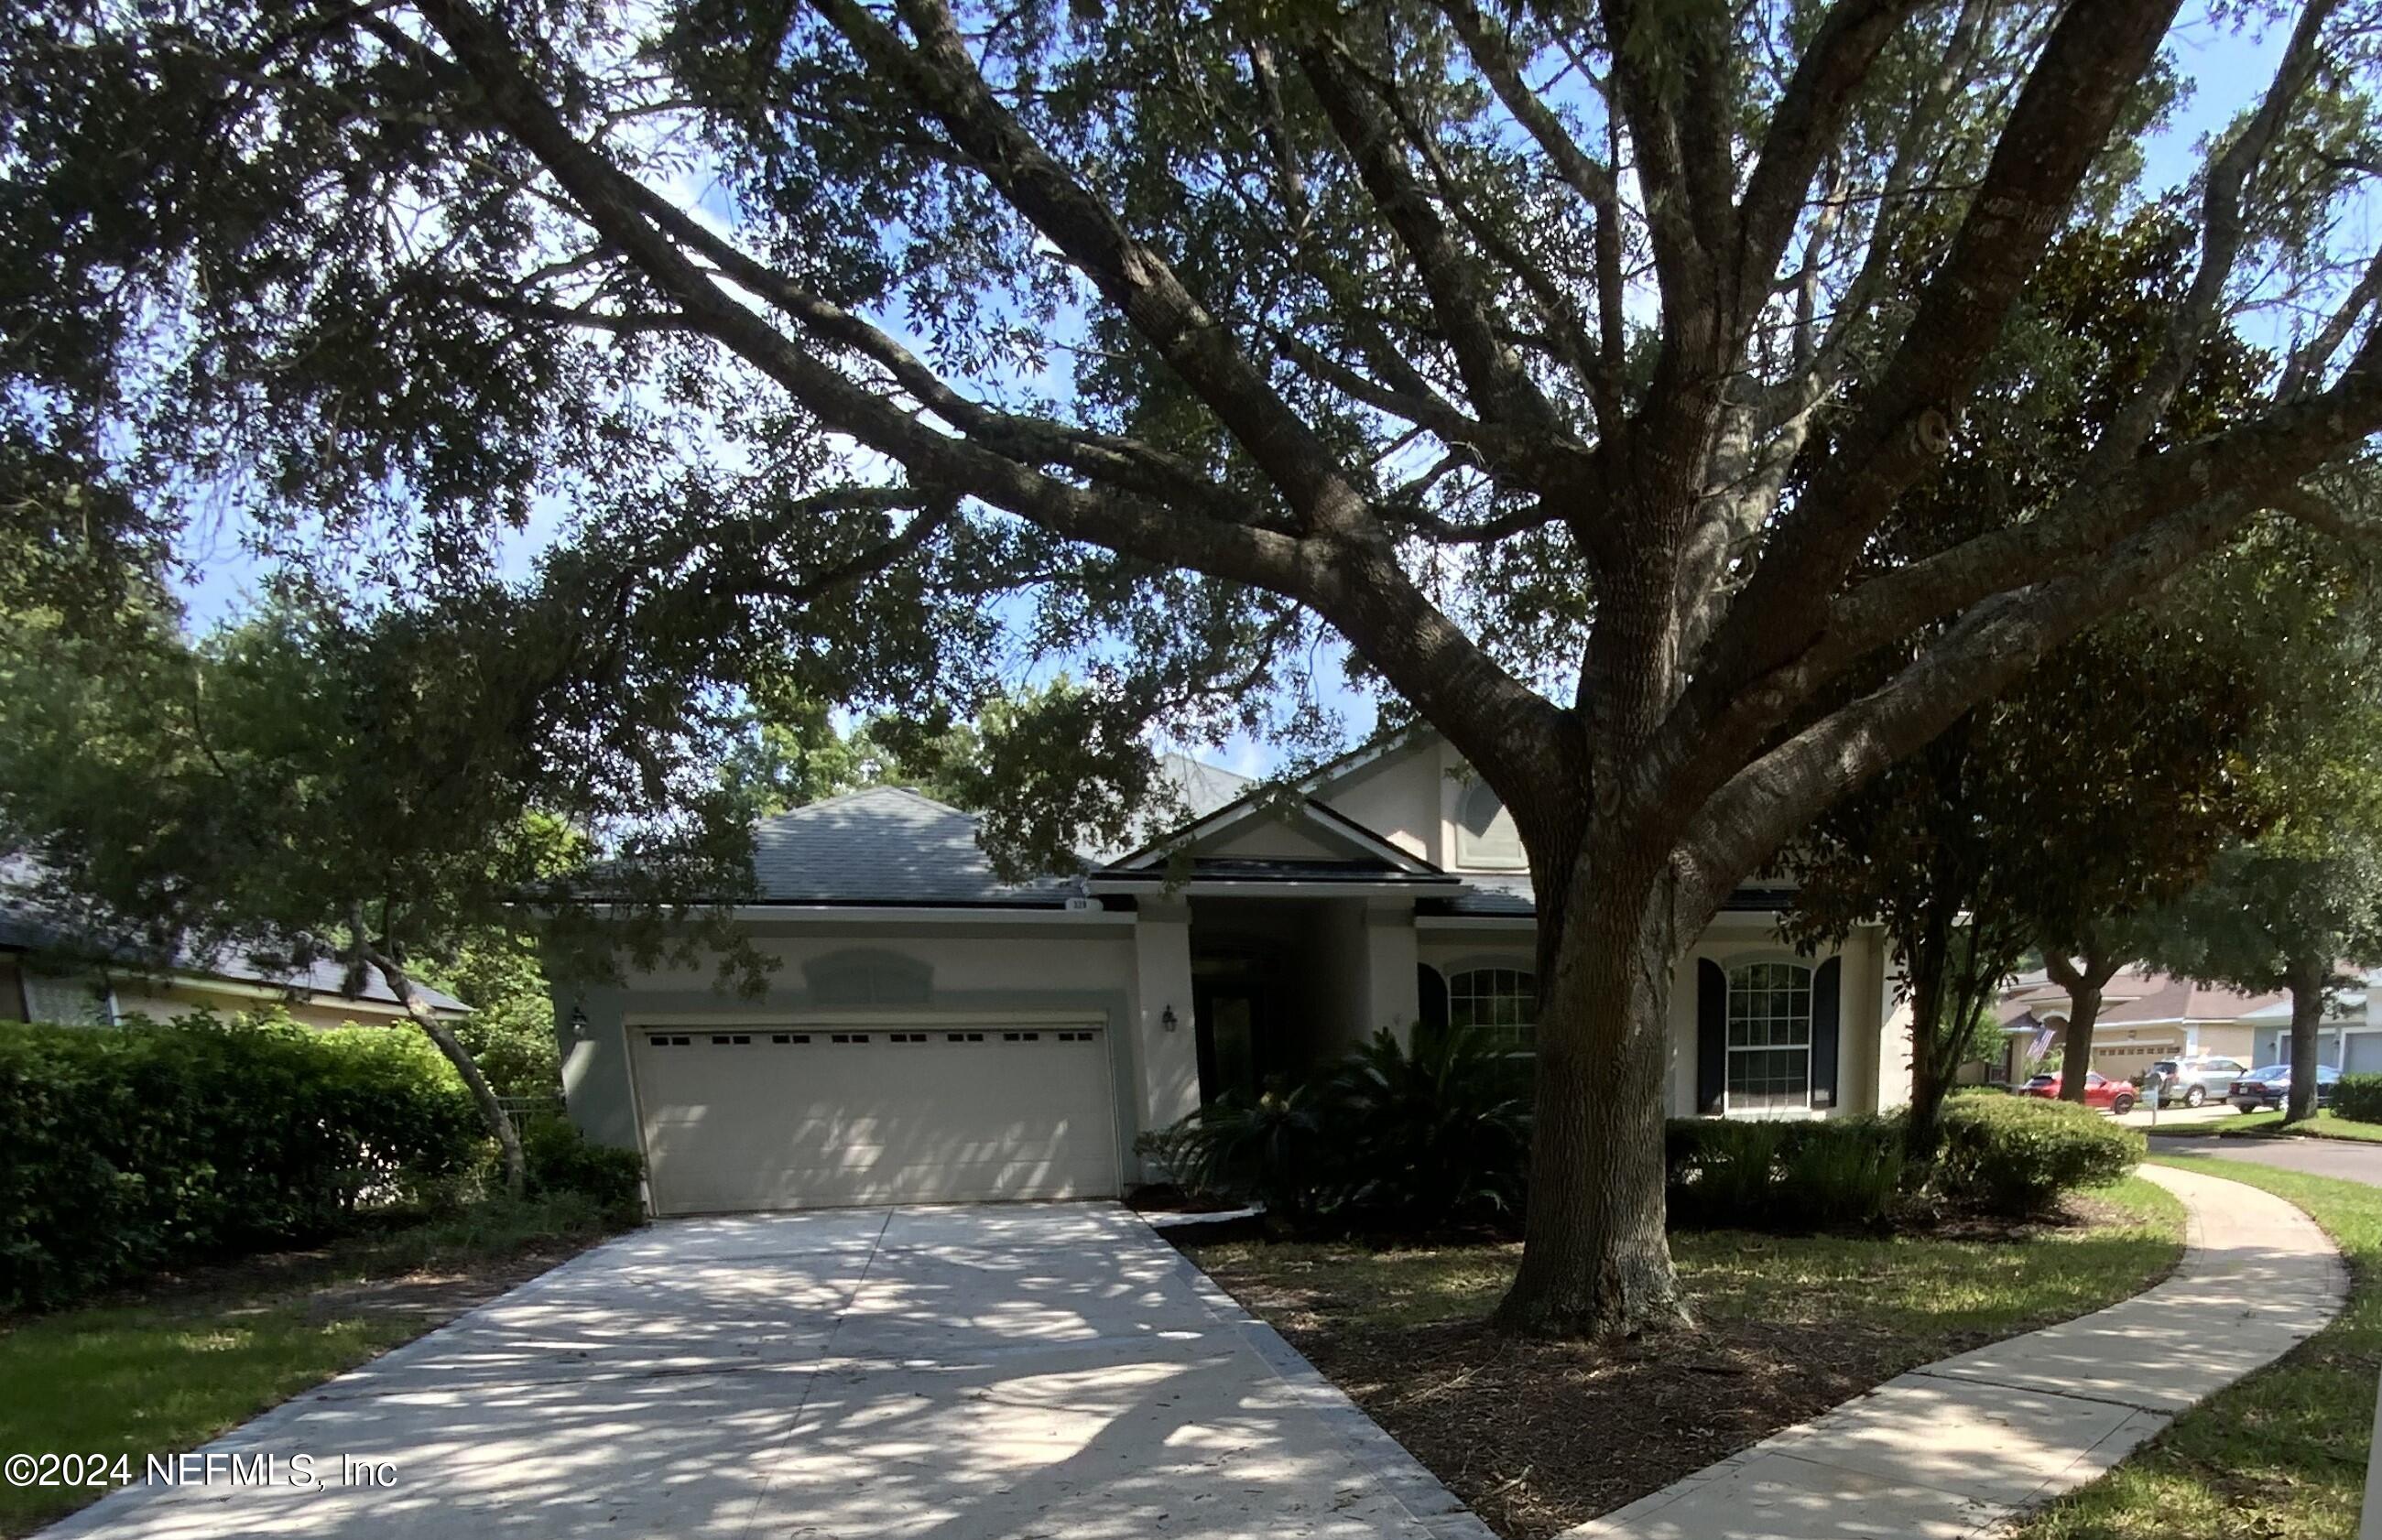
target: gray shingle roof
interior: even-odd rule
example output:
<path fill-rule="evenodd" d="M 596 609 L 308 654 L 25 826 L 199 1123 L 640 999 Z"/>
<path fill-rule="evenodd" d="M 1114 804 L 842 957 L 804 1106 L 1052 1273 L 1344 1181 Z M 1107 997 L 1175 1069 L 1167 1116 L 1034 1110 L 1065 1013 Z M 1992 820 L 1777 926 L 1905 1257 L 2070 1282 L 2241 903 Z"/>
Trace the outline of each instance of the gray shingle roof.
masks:
<path fill-rule="evenodd" d="M 1447 902 L 1447 912 L 1462 915 L 1504 917 L 1529 917 L 1535 913 L 1534 889 L 1529 875 L 1500 876 L 1465 874 L 1466 890 Z"/>
<path fill-rule="evenodd" d="M 999 880 L 978 842 L 975 817 L 906 788 L 879 787 L 853 791 L 764 820 L 755 828 L 754 864 L 761 898 L 769 902 L 1056 907 L 1081 889 L 1074 879 L 1052 877 L 1014 886 Z"/>
<path fill-rule="evenodd" d="M 1200 818 L 1237 800 L 1254 783 L 1251 778 L 1177 752 L 1167 752 L 1159 757 L 1159 777 L 1177 790 L 1192 819 Z"/>
<path fill-rule="evenodd" d="M 19 862 L 0 876 L 0 950 L 50 955 L 66 966 L 84 964 L 151 975 L 179 973 L 274 987 L 328 1000 L 345 996 L 345 969 L 336 961 L 319 960 L 302 968 L 265 967 L 227 947 L 203 955 L 186 946 L 164 954 L 126 929 L 111 926 L 94 913 L 73 913 L 62 903 L 44 902 L 37 869 Z M 395 1008 L 398 999 L 376 972 L 368 972 L 358 998 Z M 455 996 L 416 981 L 426 1001 L 435 1010 L 461 1014 L 472 1008 Z"/>

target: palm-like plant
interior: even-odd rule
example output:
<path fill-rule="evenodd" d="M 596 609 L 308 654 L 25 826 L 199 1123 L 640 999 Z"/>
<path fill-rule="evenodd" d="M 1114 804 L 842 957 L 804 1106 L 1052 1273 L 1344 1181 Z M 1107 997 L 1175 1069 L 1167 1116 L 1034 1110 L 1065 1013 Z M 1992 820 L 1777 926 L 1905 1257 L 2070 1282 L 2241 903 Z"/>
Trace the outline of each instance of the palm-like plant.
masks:
<path fill-rule="evenodd" d="M 1523 1094 L 1528 1083 L 1506 1051 L 1466 1032 L 1418 1034 L 1411 1050 L 1383 1031 L 1347 1056 L 1324 1082 L 1324 1101 L 1344 1180 L 1336 1206 L 1368 1226 L 1410 1229 L 1492 1220 L 1520 1210 L 1529 1139 L 1529 1115 Z"/>

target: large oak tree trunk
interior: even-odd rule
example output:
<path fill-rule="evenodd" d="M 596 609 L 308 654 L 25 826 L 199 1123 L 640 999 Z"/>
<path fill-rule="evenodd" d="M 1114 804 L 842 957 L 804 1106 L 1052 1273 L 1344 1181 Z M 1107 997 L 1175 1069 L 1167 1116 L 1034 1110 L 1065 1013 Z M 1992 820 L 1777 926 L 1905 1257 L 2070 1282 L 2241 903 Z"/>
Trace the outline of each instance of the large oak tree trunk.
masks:
<path fill-rule="evenodd" d="M 1651 881 L 1590 888 L 1583 868 L 1573 876 L 1562 907 L 1542 906 L 1540 937 L 1537 1109 L 1524 1256 L 1516 1278 L 1496 1316 L 1503 1328 L 1535 1335 L 1608 1336 L 1686 1323 L 1665 1234 L 1664 1129 L 1669 997 L 1676 958 L 1675 927 Z"/>
<path fill-rule="evenodd" d="M 2286 981 L 2291 1002 L 2290 1057 L 2292 1070 L 2283 1121 L 2288 1125 L 2312 1118 L 2316 1111 L 2317 1069 L 2319 1062 L 2318 1033 L 2323 1009 L 2323 993 L 2327 969 L 2323 961 L 2300 959 L 2291 960 Z"/>

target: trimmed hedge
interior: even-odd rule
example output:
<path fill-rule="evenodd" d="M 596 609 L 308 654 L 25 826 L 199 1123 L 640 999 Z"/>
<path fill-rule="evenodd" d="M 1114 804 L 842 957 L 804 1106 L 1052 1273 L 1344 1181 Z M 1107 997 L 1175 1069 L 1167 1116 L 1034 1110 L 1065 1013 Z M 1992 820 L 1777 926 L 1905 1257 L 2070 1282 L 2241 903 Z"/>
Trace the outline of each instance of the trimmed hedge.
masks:
<path fill-rule="evenodd" d="M 2081 1106 L 2050 1099 L 2012 1095 L 1949 1100 L 1944 1109 L 1944 1143 L 1934 1174 L 1938 1192 L 1954 1204 L 2011 1217 L 2044 1213 L 2067 1191 L 2115 1182 L 2128 1174 L 2147 1153 L 2144 1136 Z"/>
<path fill-rule="evenodd" d="M 2339 1118 L 2358 1121 L 2382 1123 L 2382 1074 L 2350 1074 L 2342 1077 L 2335 1085 L 2334 1111 Z"/>
<path fill-rule="evenodd" d="M 1171 1128 L 1144 1135 L 1138 1148 L 1185 1190 L 1255 1200 L 1292 1229 L 1427 1233 L 1466 1224 L 1509 1226 L 1523 1212 L 1530 1121 L 1502 1057 L 1462 1041 L 1420 1044 L 1409 1054 L 1385 1034 L 1302 1085 L 1280 1088 L 1252 1101 L 1227 1096 Z M 1906 1121 L 1900 1114 L 1768 1121 L 1701 1118 L 1671 1119 L 1665 1131 L 1668 1214 L 1675 1227 L 1793 1232 L 1872 1228 L 1958 1209 L 2023 1218 L 2048 1211 L 2066 1192 L 2119 1180 L 2145 1154 L 2143 1136 L 2082 1106 L 2034 1098 L 1980 1093 L 1946 1100 L 1944 1146 L 1934 1166 L 1912 1169 L 1906 1158 Z"/>
<path fill-rule="evenodd" d="M 1758 1121 L 1707 1118 L 1673 1118 L 1666 1127 L 1667 1201 L 1672 1223 L 1684 1228 L 1740 1228 L 1790 1232 L 1874 1227 L 1889 1218 L 1904 1176 L 1903 1125 L 1895 1118 L 1849 1117 L 1825 1120 Z"/>
<path fill-rule="evenodd" d="M 54 1304 L 166 1268 L 319 1241 L 352 1224 L 360 1211 L 441 1197 L 485 1159 L 486 1144 L 476 1111 L 452 1068 L 414 1033 L 358 1028 L 326 1032 L 277 1023 L 228 1023 L 202 1016 L 117 1028 L 0 1025 L 0 1308 Z"/>

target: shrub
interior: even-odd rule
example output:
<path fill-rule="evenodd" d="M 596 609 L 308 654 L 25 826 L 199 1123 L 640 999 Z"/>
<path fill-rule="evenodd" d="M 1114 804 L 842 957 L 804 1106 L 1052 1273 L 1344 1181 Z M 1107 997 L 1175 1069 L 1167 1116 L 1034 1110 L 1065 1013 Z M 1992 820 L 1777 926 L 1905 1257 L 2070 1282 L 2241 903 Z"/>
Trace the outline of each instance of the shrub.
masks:
<path fill-rule="evenodd" d="M 165 1267 L 318 1240 L 346 1227 L 362 1209 L 423 1203 L 447 1192 L 482 1159 L 485 1144 L 475 1110 L 450 1066 L 413 1033 L 366 1029 L 317 1032 L 283 1023 L 230 1023 L 204 1016 L 117 1028 L 0 1025 L 0 1308 L 55 1303 Z"/>
<path fill-rule="evenodd" d="M 1706 1118 L 1673 1119 L 1666 1131 L 1669 1210 L 1673 1223 L 1687 1228 L 1737 1228 L 1789 1232 L 1872 1227 L 1888 1218 L 1903 1177 L 1901 1121 L 1891 1118 L 1846 1118 L 1819 1121 L 1737 1121 Z"/>
<path fill-rule="evenodd" d="M 2105 1185 L 2123 1178 L 2146 1154 L 2144 1137 L 2078 1105 L 2035 1097 L 1960 1098 L 1945 1106 L 1943 1146 L 1934 1178 L 1940 1192 L 1951 1203 L 2007 1216 L 2026 1216 L 2047 1211 L 2064 1192 L 2081 1187 Z"/>
<path fill-rule="evenodd" d="M 1270 1090 L 1253 1098 L 1231 1091 L 1168 1128 L 1143 1134 L 1136 1146 L 1175 1182 L 1192 1194 L 1261 1203 L 1273 1214 L 1294 1222 L 1310 1217 L 1331 1187 L 1313 1094 L 1304 1086 Z"/>
<path fill-rule="evenodd" d="M 1331 1138 L 1326 1164 L 1340 1170 L 1334 1203 L 1349 1220 L 1369 1228 L 1414 1230 L 1494 1220 L 1521 1212 L 1529 1144 L 1527 1078 L 1517 1076 L 1510 1056 L 1461 1032 L 1421 1035 L 1410 1051 L 1384 1031 L 1344 1058 L 1323 1086 L 1321 1124 Z"/>
<path fill-rule="evenodd" d="M 2344 1076 L 2336 1083 L 2334 1109 L 2339 1117 L 2353 1120 L 2382 1123 L 2382 1074 L 2352 1074 Z"/>
<path fill-rule="evenodd" d="M 591 1143 L 568 1118 L 550 1115 L 530 1119 L 522 1138 L 527 1195 L 535 1199 L 573 1192 L 588 1198 L 606 1216 L 631 1218 L 639 1211 L 644 1166 L 636 1151 Z"/>
<path fill-rule="evenodd" d="M 1384 1031 L 1307 1084 L 1273 1090 L 1253 1099 L 1228 1094 L 1171 1127 L 1144 1136 L 1138 1147 L 1174 1181 L 1191 1192 L 1255 1200 L 1293 1226 L 1415 1232 L 1497 1218 L 1519 1212 L 1527 1165 L 1529 1119 L 1510 1061 L 1501 1051 L 1461 1033 L 1439 1034 L 1408 1049 Z"/>

